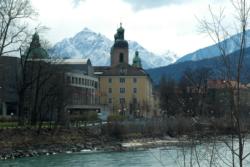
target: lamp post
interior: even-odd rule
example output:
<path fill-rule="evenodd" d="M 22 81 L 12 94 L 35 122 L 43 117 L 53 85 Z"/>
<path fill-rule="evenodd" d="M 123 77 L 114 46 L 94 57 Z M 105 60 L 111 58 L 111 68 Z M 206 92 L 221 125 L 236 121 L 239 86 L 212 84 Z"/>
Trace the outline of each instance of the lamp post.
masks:
<path fill-rule="evenodd" d="M 137 117 L 139 117 L 140 111 L 141 110 L 137 109 Z"/>
<path fill-rule="evenodd" d="M 70 115 L 70 111 L 71 110 L 67 109 L 67 120 L 66 118 L 67 122 L 67 126 L 70 127 L 71 120 Z"/>
<path fill-rule="evenodd" d="M 124 108 L 123 107 L 123 111 L 124 117 L 126 114 L 126 110 L 128 109 Z"/>

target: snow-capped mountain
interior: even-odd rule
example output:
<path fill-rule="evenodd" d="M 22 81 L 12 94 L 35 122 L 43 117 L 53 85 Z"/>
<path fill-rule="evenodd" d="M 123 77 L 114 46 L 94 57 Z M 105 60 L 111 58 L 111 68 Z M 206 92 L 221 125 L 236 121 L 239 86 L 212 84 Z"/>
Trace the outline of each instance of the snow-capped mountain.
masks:
<path fill-rule="evenodd" d="M 110 65 L 110 50 L 114 42 L 103 35 L 96 33 L 85 27 L 82 32 L 77 33 L 74 37 L 65 39 L 60 42 L 56 43 L 53 48 L 49 51 L 52 55 L 64 58 L 89 58 L 94 66 L 103 66 Z M 139 56 L 141 57 L 142 61 L 143 68 L 147 69 L 152 68 L 163 66 L 176 62 L 177 56 L 173 53 L 169 52 L 161 55 L 150 52 L 141 46 L 141 45 L 134 41 L 129 41 L 129 63 L 132 63 L 133 58 L 135 53 L 135 51 L 139 51 Z"/>
<path fill-rule="evenodd" d="M 227 39 L 223 41 L 218 44 L 212 45 L 205 48 L 200 49 L 192 53 L 186 55 L 182 57 L 176 61 L 177 63 L 181 62 L 190 61 L 196 61 L 209 58 L 216 57 L 221 55 L 218 45 L 222 46 L 226 50 L 227 54 L 230 54 L 240 49 L 239 47 L 240 39 L 240 34 L 236 34 Z M 246 31 L 246 48 L 249 47 L 250 47 L 250 30 Z"/>
<path fill-rule="evenodd" d="M 129 45 L 129 63 L 132 64 L 133 56 L 134 58 L 135 51 L 139 51 L 139 55 L 142 61 L 143 68 L 147 69 L 152 68 L 164 66 L 174 63 L 176 61 L 176 57 L 178 57 L 173 53 L 169 51 L 164 54 L 159 55 L 154 53 L 150 52 L 144 48 L 138 43 L 134 41 L 128 41 Z"/>

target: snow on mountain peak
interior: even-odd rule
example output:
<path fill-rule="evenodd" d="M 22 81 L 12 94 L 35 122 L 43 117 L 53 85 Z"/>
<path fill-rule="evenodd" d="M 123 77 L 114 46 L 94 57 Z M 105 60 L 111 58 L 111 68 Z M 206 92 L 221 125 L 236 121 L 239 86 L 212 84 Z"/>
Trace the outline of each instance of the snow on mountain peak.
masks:
<path fill-rule="evenodd" d="M 93 31 L 86 27 L 81 31 L 88 32 L 93 32 Z"/>
<path fill-rule="evenodd" d="M 239 45 L 241 38 L 241 33 L 239 33 L 231 36 L 223 41 L 219 42 L 221 43 L 216 44 L 203 48 L 199 49 L 196 51 L 192 53 L 185 55 L 179 59 L 178 58 L 177 63 L 181 62 L 190 61 L 196 61 L 204 59 L 212 58 L 213 57 L 217 57 L 221 55 L 221 52 L 219 48 L 219 45 L 223 46 L 226 52 L 226 54 L 230 54 L 240 49 L 240 45 Z M 250 30 L 247 30 L 246 33 L 246 48 L 249 47 L 250 47 Z"/>
<path fill-rule="evenodd" d="M 90 29 L 85 27 L 81 32 L 77 33 L 74 37 L 67 39 L 67 38 L 55 44 L 52 49 L 50 49 L 51 54 L 58 56 L 56 57 L 69 58 L 89 58 L 94 66 L 103 66 L 110 65 L 110 50 L 113 44 L 113 42 L 102 34 L 91 31 Z M 145 69 L 153 68 L 167 65 L 176 62 L 175 54 L 168 52 L 164 54 L 155 54 L 147 50 L 135 41 L 129 41 L 129 59 L 131 64 L 135 53 L 135 51 L 139 51 L 139 54 L 142 60 L 142 64 Z"/>

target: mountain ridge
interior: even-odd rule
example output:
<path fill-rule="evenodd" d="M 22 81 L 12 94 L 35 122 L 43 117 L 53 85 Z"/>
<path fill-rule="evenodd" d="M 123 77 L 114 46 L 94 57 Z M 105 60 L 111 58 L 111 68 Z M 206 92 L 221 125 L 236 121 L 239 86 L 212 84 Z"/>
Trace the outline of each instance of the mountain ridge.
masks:
<path fill-rule="evenodd" d="M 53 56 L 64 58 L 89 58 L 94 66 L 105 66 L 110 65 L 110 50 L 113 44 L 113 41 L 101 34 L 93 31 L 86 27 L 81 31 L 76 34 L 76 35 L 70 38 L 65 38 L 61 41 L 55 44 L 49 51 Z M 164 66 L 174 63 L 178 58 L 175 54 L 169 51 L 164 54 L 156 54 L 147 50 L 137 42 L 135 41 L 128 40 L 129 46 L 129 62 L 131 65 L 134 55 L 135 51 L 139 51 L 139 56 L 141 57 L 142 63 L 143 68 L 148 69 L 157 67 Z"/>
<path fill-rule="evenodd" d="M 194 70 L 202 68 L 208 68 L 212 70 L 214 72 L 213 77 L 216 78 L 221 78 L 226 77 L 221 74 L 221 73 L 226 70 L 222 60 L 220 56 L 215 56 L 217 57 L 208 58 L 200 60 L 194 61 L 190 61 L 192 60 L 172 64 L 164 67 L 161 67 L 147 70 L 148 73 L 156 85 L 158 84 L 162 76 L 167 76 L 165 77 L 171 78 L 177 81 L 180 80 L 186 69 Z M 243 82 L 250 82 L 250 76 L 248 75 L 250 71 L 250 47 L 245 48 L 245 54 L 241 78 Z M 228 55 L 229 56 L 232 69 L 233 70 L 237 69 L 237 57 L 239 54 L 239 50 L 236 51 Z"/>
<path fill-rule="evenodd" d="M 191 53 L 185 55 L 178 59 L 175 63 L 178 63 L 188 61 L 196 61 L 208 58 L 216 57 L 221 55 L 221 53 L 218 47 L 218 45 L 220 45 L 228 52 L 225 54 L 230 54 L 238 50 L 239 50 L 239 46 L 237 43 L 238 40 L 239 42 L 241 32 L 237 34 L 233 35 L 217 44 L 215 44 L 202 48 L 199 49 Z M 246 38 L 248 39 L 246 43 L 246 47 L 250 47 L 250 30 L 247 30 L 246 33 Z"/>

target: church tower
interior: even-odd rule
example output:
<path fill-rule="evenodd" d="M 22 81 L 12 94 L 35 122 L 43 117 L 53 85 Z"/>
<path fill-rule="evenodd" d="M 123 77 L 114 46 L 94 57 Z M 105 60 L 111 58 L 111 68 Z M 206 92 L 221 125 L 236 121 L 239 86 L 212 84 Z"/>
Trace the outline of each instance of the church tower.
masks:
<path fill-rule="evenodd" d="M 128 59 L 128 43 L 124 38 L 124 33 L 125 31 L 121 23 L 120 26 L 117 30 L 117 32 L 114 36 L 114 40 L 115 40 L 113 45 L 111 49 L 111 65 L 112 67 L 117 65 L 120 64 L 124 63 L 128 64 L 129 60 Z"/>

